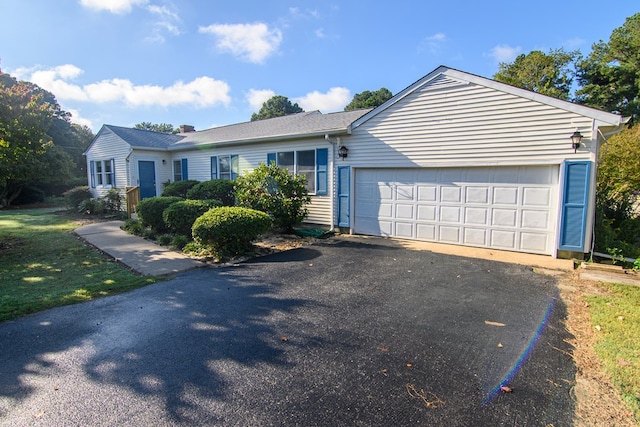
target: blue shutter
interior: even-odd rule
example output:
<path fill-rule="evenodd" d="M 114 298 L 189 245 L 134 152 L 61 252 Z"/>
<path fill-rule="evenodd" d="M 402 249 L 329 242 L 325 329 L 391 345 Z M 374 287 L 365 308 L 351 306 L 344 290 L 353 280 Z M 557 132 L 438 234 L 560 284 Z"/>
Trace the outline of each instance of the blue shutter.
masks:
<path fill-rule="evenodd" d="M 559 250 L 578 252 L 584 252 L 584 248 L 586 232 L 586 220 L 588 203 L 590 172 L 591 162 L 566 162 L 565 169 L 564 196 L 563 199 Z"/>
<path fill-rule="evenodd" d="M 95 166 L 95 161 L 91 160 L 90 163 L 90 184 L 92 188 L 96 188 Z"/>
<path fill-rule="evenodd" d="M 211 159 L 211 179 L 217 179 L 218 177 L 218 160 L 217 156 L 212 156 Z"/>
<path fill-rule="evenodd" d="M 182 180 L 188 180 L 188 164 L 187 159 L 181 159 L 181 166 L 182 176 Z"/>
<path fill-rule="evenodd" d="M 321 195 L 326 195 L 328 192 L 328 149 L 326 148 L 316 149 L 316 194 Z"/>
<path fill-rule="evenodd" d="M 268 153 L 267 156 L 267 166 L 271 165 L 272 161 L 274 163 L 276 163 L 276 153 Z"/>

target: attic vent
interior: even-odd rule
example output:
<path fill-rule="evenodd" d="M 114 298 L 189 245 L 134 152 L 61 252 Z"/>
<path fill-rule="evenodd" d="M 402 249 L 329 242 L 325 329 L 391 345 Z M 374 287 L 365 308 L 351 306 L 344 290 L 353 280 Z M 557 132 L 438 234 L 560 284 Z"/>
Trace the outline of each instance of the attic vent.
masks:
<path fill-rule="evenodd" d="M 190 125 L 179 125 L 180 133 L 186 133 L 195 132 L 195 130 L 194 126 Z"/>
<path fill-rule="evenodd" d="M 462 86 L 468 84 L 468 82 L 457 80 L 450 77 L 444 75 L 440 75 L 429 82 L 423 90 L 439 90 L 457 86 Z"/>

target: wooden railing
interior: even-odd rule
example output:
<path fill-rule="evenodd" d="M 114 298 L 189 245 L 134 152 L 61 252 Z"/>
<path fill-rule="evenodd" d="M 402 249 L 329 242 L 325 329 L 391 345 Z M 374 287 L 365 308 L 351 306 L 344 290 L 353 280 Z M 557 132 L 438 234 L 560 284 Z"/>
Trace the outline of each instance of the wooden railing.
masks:
<path fill-rule="evenodd" d="M 129 219 L 135 211 L 135 206 L 139 203 L 140 199 L 140 186 L 128 186 L 125 188 L 126 196 L 126 202 L 127 214 Z"/>

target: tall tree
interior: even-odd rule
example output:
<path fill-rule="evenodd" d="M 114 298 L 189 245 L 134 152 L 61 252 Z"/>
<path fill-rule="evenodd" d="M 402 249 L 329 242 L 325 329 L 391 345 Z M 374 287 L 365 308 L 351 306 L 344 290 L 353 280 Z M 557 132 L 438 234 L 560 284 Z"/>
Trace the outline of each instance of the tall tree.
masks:
<path fill-rule="evenodd" d="M 493 76 L 495 80 L 542 94 L 565 100 L 569 100 L 574 75 L 573 64 L 579 57 L 579 51 L 566 52 L 562 49 L 552 50 L 547 54 L 540 51 L 533 51 L 527 54 L 520 54 L 513 63 L 500 63 L 498 72 Z"/>
<path fill-rule="evenodd" d="M 260 120 L 284 116 L 290 114 L 304 112 L 304 111 L 297 103 L 293 104 L 291 102 L 287 97 L 280 95 L 275 95 L 263 103 L 263 104 L 258 113 L 253 113 L 251 117 L 251 121 Z"/>
<path fill-rule="evenodd" d="M 344 111 L 348 111 L 365 108 L 373 108 L 377 107 L 393 97 L 393 95 L 387 88 L 383 87 L 376 91 L 371 91 L 367 90 L 363 92 L 355 94 L 352 100 L 344 109 Z"/>
<path fill-rule="evenodd" d="M 175 133 L 179 132 L 179 129 L 174 128 L 173 124 L 165 123 L 153 124 L 150 122 L 142 122 L 134 125 L 135 129 L 145 130 L 163 133 Z"/>
<path fill-rule="evenodd" d="M 640 118 L 640 12 L 627 18 L 623 25 L 613 31 L 608 42 L 600 41 L 592 46 L 592 51 L 587 58 L 578 63 L 578 81 L 583 87 L 577 91 L 577 101 L 596 108 L 618 113 L 632 118 L 632 125 Z"/>

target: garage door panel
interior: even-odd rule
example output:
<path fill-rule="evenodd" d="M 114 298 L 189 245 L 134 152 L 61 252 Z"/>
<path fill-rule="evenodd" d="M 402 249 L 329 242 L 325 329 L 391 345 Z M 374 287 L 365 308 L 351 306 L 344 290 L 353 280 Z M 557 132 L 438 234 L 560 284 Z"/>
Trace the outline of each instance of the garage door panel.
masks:
<path fill-rule="evenodd" d="M 435 202 L 437 199 L 437 186 L 433 185 L 422 185 L 418 184 L 417 186 L 418 196 L 417 200 L 420 202 Z"/>
<path fill-rule="evenodd" d="M 468 245 L 479 246 L 487 246 L 487 229 L 469 228 L 465 228 L 464 233 L 464 238 L 463 243 Z"/>
<path fill-rule="evenodd" d="M 517 209 L 510 209 L 494 208 L 493 212 L 491 225 L 499 227 L 515 227 L 517 219 Z"/>
<path fill-rule="evenodd" d="M 414 238 L 413 231 L 414 227 L 414 223 L 395 222 L 395 237 L 406 238 Z"/>
<path fill-rule="evenodd" d="M 414 219 L 414 205 L 397 204 L 396 207 L 396 218 L 399 219 Z"/>
<path fill-rule="evenodd" d="M 441 189 L 441 197 L 439 201 L 447 203 L 459 203 L 462 201 L 461 196 L 461 187 L 454 187 L 442 186 Z"/>
<path fill-rule="evenodd" d="M 433 224 L 426 224 L 418 223 L 416 227 L 416 238 L 419 240 L 436 241 L 436 233 L 437 227 Z"/>
<path fill-rule="evenodd" d="M 417 220 L 430 221 L 436 221 L 436 217 L 437 207 L 434 205 L 417 205 Z"/>
<path fill-rule="evenodd" d="M 451 168 L 375 169 L 356 169 L 355 188 L 355 210 L 354 231 L 358 233 L 379 235 L 518 251 L 551 254 L 553 250 L 557 197 L 558 165 L 542 166 Z"/>
<path fill-rule="evenodd" d="M 494 187 L 493 196 L 494 194 L 493 201 L 494 204 L 511 205 L 516 205 L 518 202 L 518 188 L 500 187 Z"/>
<path fill-rule="evenodd" d="M 479 204 L 487 204 L 489 201 L 489 187 L 468 187 L 466 193 L 466 200 L 465 198 L 466 203 Z"/>
<path fill-rule="evenodd" d="M 441 222 L 458 223 L 460 222 L 461 217 L 460 213 L 462 209 L 458 206 L 440 206 L 440 214 L 439 218 Z"/>
<path fill-rule="evenodd" d="M 485 225 L 487 222 L 488 212 L 488 208 L 476 207 L 467 207 L 465 210 L 465 218 L 464 222 L 467 224 Z"/>
<path fill-rule="evenodd" d="M 527 229 L 534 229 L 545 230 L 548 225 L 550 220 L 548 211 L 537 210 L 522 210 L 522 216 L 521 227 Z"/>
<path fill-rule="evenodd" d="M 550 201 L 550 189 L 546 188 L 528 188 L 524 187 L 523 190 L 523 206 L 548 206 Z"/>

